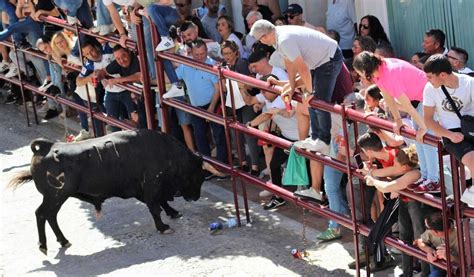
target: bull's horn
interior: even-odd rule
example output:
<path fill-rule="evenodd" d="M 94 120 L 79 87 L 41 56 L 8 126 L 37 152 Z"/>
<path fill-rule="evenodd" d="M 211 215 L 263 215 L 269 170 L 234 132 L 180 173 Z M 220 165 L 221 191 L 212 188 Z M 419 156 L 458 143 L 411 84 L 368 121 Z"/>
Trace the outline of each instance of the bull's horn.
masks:
<path fill-rule="evenodd" d="M 215 169 L 212 165 L 205 161 L 203 161 L 202 169 L 206 170 L 217 176 L 222 177 L 226 176 L 226 174 Z"/>

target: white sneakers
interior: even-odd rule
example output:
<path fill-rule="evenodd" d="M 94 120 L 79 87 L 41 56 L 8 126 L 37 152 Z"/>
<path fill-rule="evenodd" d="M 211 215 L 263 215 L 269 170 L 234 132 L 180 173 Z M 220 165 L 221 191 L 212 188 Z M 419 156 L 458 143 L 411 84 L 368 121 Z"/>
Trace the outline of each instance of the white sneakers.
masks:
<path fill-rule="evenodd" d="M 471 187 L 465 190 L 460 200 L 468 205 L 468 207 L 473 208 L 474 208 L 474 186 L 471 186 Z"/>
<path fill-rule="evenodd" d="M 314 140 L 310 137 L 309 137 L 304 140 L 295 142 L 295 146 L 302 149 L 306 149 L 308 151 L 315 152 L 319 152 L 328 156 L 330 148 L 329 145 L 325 143 L 319 139 Z"/>
<path fill-rule="evenodd" d="M 176 97 L 183 96 L 185 95 L 184 90 L 182 86 L 181 87 L 176 84 L 172 84 L 171 88 L 162 96 L 166 99 Z"/>
<path fill-rule="evenodd" d="M 0 64 L 0 73 L 2 73 L 6 71 L 10 68 L 10 63 L 3 61 L 1 61 Z"/>
<path fill-rule="evenodd" d="M 112 24 L 108 25 L 105 25 L 97 26 L 91 29 L 91 30 L 93 33 L 97 33 L 102 36 L 108 35 L 109 34 L 113 32 L 114 32 L 115 28 L 116 27 Z"/>
<path fill-rule="evenodd" d="M 11 63 L 9 69 L 9 71 L 5 74 L 5 78 L 9 78 L 16 77 L 18 74 L 18 67 L 15 65 L 17 64 Z"/>
<path fill-rule="evenodd" d="M 39 91 L 44 92 L 48 90 L 48 88 L 52 86 L 53 84 L 51 80 L 45 79 L 43 83 L 38 89 Z"/>
<path fill-rule="evenodd" d="M 294 192 L 294 195 L 299 197 L 310 198 L 314 199 L 318 201 L 322 201 L 323 199 L 323 195 L 319 192 L 315 191 L 311 186 L 311 188 L 299 191 Z"/>
<path fill-rule="evenodd" d="M 67 22 L 72 25 L 73 25 L 79 22 L 77 17 L 75 17 L 67 15 Z"/>
<path fill-rule="evenodd" d="M 85 130 L 86 129 L 82 129 L 79 134 L 75 137 L 75 142 L 77 142 L 85 140 L 91 138 L 91 136 L 90 132 Z"/>
<path fill-rule="evenodd" d="M 161 39 L 160 43 L 158 45 L 155 50 L 159 52 L 160 51 L 164 51 L 170 49 L 174 47 L 174 42 L 171 38 L 166 36 L 162 36 Z"/>

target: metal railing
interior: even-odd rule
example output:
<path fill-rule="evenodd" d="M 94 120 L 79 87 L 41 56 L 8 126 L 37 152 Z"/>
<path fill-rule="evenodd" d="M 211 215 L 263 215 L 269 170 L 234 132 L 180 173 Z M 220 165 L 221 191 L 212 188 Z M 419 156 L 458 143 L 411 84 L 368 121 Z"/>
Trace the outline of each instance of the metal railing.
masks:
<path fill-rule="evenodd" d="M 286 149 L 291 148 L 291 142 L 275 136 L 244 125 L 236 120 L 234 103 L 232 101 L 232 113 L 228 115 L 225 108 L 225 92 L 221 81 L 219 90 L 223 115 L 214 114 L 175 99 L 167 99 L 161 98 L 165 91 L 165 80 L 162 62 L 165 59 L 187 65 L 217 75 L 220 81 L 230 79 L 264 90 L 279 93 L 275 88 L 268 87 L 266 83 L 217 66 L 212 66 L 200 63 L 186 57 L 164 52 L 157 52 L 155 58 L 157 77 L 162 116 L 162 131 L 169 132 L 168 107 L 173 107 L 224 126 L 228 155 L 227 164 L 206 156 L 202 157 L 222 171 L 228 172 L 231 176 L 235 210 L 240 225 L 240 213 L 236 181 L 240 181 L 246 219 L 250 221 L 246 188 L 247 184 L 256 185 L 281 197 L 297 206 L 334 221 L 352 231 L 355 251 L 357 276 L 360 276 L 359 258 L 359 235 L 367 236 L 370 230 L 364 223 L 366 219 L 358 219 L 356 215 L 355 198 L 352 177 L 363 179 L 362 175 L 356 171 L 356 167 L 351 164 L 349 155 L 342 161 L 320 154 L 296 149 L 298 154 L 336 169 L 348 175 L 351 206 L 351 219 L 320 205 L 300 199 L 287 190 L 260 179 L 232 166 L 231 132 L 242 133 L 270 142 L 274 146 Z M 460 201 L 461 192 L 466 188 L 464 168 L 462 165 L 458 173 L 459 163 L 451 156 L 451 162 L 454 198 L 454 204 L 448 204 L 446 199 L 443 164 L 443 148 L 439 138 L 431 135 L 425 135 L 424 143 L 437 147 L 440 174 L 441 194 L 440 198 L 429 195 L 421 195 L 405 190 L 399 193 L 404 196 L 442 210 L 444 230 L 448 230 L 448 216 L 454 217 L 459 248 L 460 262 L 456 264 L 450 260 L 449 247 L 447 247 L 447 262 L 436 260 L 432 264 L 447 271 L 449 277 L 459 273 L 462 277 L 474 273 L 471 269 L 471 245 L 469 229 L 469 218 L 474 216 L 474 209 L 466 208 Z M 387 131 L 392 131 L 393 123 L 374 117 L 368 117 L 349 106 L 333 105 L 313 99 L 310 103 L 311 107 L 341 115 L 346 152 L 349 153 L 349 132 L 346 124 L 348 119 L 355 123 L 354 136 L 358 137 L 356 124 L 364 124 Z M 151 129 L 156 128 L 151 98 L 150 80 L 146 59 L 146 53 L 142 23 L 137 27 L 137 42 L 127 41 L 127 48 L 138 51 L 143 90 L 127 84 L 119 85 L 133 93 L 139 93 L 143 95 L 147 120 L 147 127 Z M 19 72 L 18 78 L 7 78 L 0 74 L 0 78 L 20 86 L 23 99 L 25 99 L 25 90 L 50 98 L 62 104 L 87 114 L 91 117 L 112 125 L 125 129 L 134 129 L 134 127 L 117 119 L 112 118 L 103 113 L 94 111 L 91 106 L 84 107 L 62 96 L 53 96 L 38 90 L 38 88 L 23 80 Z M 60 19 L 42 16 L 42 20 L 62 27 L 78 34 L 81 33 L 114 43 L 118 43 L 118 38 L 113 36 L 100 36 L 76 25 L 70 25 Z M 386 244 L 427 263 L 426 253 L 411 245 L 405 244 L 395 237 L 389 236 L 384 239 Z M 19 50 L 10 42 L 0 42 L 2 44 L 13 49 L 17 55 L 26 53 L 47 60 L 45 55 L 33 50 Z M 403 128 L 400 134 L 406 138 L 415 139 L 415 130 Z M 151 24 L 153 46 L 158 44 L 159 36 L 154 25 Z M 26 116 L 29 125 L 28 109 L 24 100 Z M 78 68 L 65 65 L 69 70 L 81 70 Z M 293 99 L 301 102 L 300 95 L 294 95 Z M 361 195 L 363 195 L 364 184 L 360 182 Z M 244 159 L 237 150 L 239 162 Z M 366 263 L 367 274 L 370 273 L 369 263 Z M 445 232 L 445 241 L 449 241 L 448 232 Z M 36 111 L 33 105 L 36 122 L 38 123 Z M 235 144 L 240 147 L 239 141 Z M 240 136 L 235 136 L 238 141 Z M 81 58 L 82 53 L 79 46 Z"/>

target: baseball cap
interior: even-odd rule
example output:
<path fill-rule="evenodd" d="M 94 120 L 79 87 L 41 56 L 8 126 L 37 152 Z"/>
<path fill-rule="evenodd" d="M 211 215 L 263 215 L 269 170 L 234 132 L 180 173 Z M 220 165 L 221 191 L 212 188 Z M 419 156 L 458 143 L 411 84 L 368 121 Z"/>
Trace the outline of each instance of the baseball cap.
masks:
<path fill-rule="evenodd" d="M 302 14 L 303 12 L 303 11 L 302 7 L 298 4 L 294 3 L 296 4 L 290 4 L 287 9 L 284 13 L 285 15 Z"/>

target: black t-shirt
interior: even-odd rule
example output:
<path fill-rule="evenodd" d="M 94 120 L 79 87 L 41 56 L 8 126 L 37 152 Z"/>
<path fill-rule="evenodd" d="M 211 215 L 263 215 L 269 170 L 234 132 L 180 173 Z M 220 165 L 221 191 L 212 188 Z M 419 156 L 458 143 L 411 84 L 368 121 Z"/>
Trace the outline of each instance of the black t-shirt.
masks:
<path fill-rule="evenodd" d="M 36 11 L 40 10 L 49 11 L 53 10 L 55 7 L 52 0 L 35 0 L 37 1 L 32 1 L 34 7 Z"/>
<path fill-rule="evenodd" d="M 129 67 L 125 68 L 119 65 L 116 60 L 115 60 L 109 64 L 106 68 L 106 72 L 109 74 L 118 74 L 122 77 L 124 77 L 132 75 L 138 72 L 140 72 L 139 62 L 137 56 L 134 54 L 130 54 L 132 55 L 132 59 L 130 64 Z"/>

